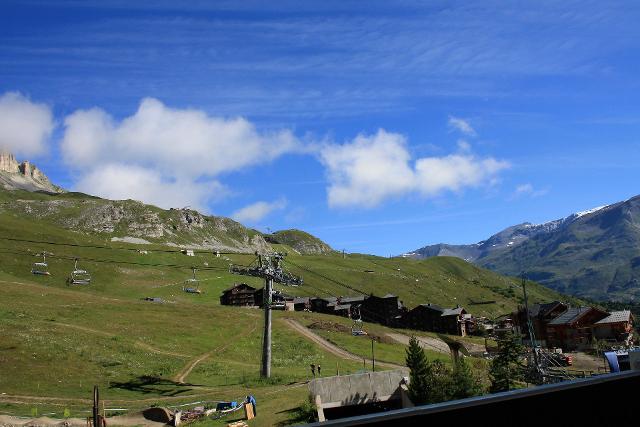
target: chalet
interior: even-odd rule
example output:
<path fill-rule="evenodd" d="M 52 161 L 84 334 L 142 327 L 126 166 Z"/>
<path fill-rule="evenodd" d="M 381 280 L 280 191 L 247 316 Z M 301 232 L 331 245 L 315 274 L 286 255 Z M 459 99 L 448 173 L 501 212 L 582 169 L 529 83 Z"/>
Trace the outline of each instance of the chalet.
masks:
<path fill-rule="evenodd" d="M 309 302 L 312 311 L 321 313 L 337 315 L 346 317 L 350 317 L 351 313 L 351 309 L 353 305 L 360 306 L 365 301 L 366 297 L 364 296 L 357 296 L 355 297 L 338 297 L 316 298 L 312 298 Z"/>
<path fill-rule="evenodd" d="M 633 333 L 634 317 L 630 311 L 631 310 L 613 311 L 606 317 L 596 322 L 593 326 L 593 333 L 595 338 L 613 342 L 623 342 L 626 344 L 631 344 L 633 337 Z"/>
<path fill-rule="evenodd" d="M 263 300 L 263 289 L 257 289 L 244 283 L 239 283 L 228 289 L 226 289 L 220 297 L 220 304 L 223 305 L 246 306 L 262 306 Z"/>
<path fill-rule="evenodd" d="M 559 301 L 553 301 L 553 302 L 541 304 L 533 304 L 529 309 L 529 313 L 537 345 L 547 346 L 547 324 L 562 314 L 570 307 Z M 518 310 L 512 317 L 514 320 L 516 332 L 522 335 L 525 340 L 530 340 L 528 327 L 526 310 L 524 306 L 520 306 Z"/>
<path fill-rule="evenodd" d="M 434 304 L 422 304 L 407 312 L 403 317 L 403 322 L 404 326 L 412 329 L 444 333 L 455 335 L 463 336 L 467 334 L 465 315 L 468 315 L 465 309 L 461 307 L 457 307 L 452 309 L 446 309 Z"/>
<path fill-rule="evenodd" d="M 388 294 L 382 297 L 379 297 L 372 295 L 365 299 L 360 306 L 361 319 L 366 322 L 380 323 L 386 326 L 396 326 L 401 324 L 401 319 L 406 310 L 401 301 L 399 301 L 397 296 L 390 294 Z"/>
<path fill-rule="evenodd" d="M 552 347 L 559 347 L 568 350 L 584 349 L 591 344 L 593 337 L 593 325 L 599 321 L 608 317 L 609 313 L 594 307 L 570 307 L 563 313 L 551 321 L 547 325 L 547 346 Z"/>

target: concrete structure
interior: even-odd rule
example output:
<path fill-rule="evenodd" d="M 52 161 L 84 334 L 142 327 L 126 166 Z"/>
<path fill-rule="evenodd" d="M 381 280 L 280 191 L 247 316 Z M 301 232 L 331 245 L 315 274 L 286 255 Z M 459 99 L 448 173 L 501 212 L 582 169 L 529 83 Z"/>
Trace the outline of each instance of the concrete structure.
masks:
<path fill-rule="evenodd" d="M 637 421 L 637 391 L 640 387 L 640 371 L 626 371 L 559 383 L 441 403 L 391 411 L 313 424 L 309 427 L 344 426 L 441 426 L 466 424 L 476 426 L 507 427 L 538 427 L 542 425 L 573 426 L 621 426 L 634 425 Z M 579 405 L 571 404 L 579 401 Z"/>
<path fill-rule="evenodd" d="M 309 390 L 317 409 L 319 422 L 329 419 L 337 419 L 346 416 L 379 412 L 387 410 L 414 407 L 407 394 L 408 372 L 401 370 L 393 371 L 373 372 L 358 374 L 313 379 L 309 384 Z"/>

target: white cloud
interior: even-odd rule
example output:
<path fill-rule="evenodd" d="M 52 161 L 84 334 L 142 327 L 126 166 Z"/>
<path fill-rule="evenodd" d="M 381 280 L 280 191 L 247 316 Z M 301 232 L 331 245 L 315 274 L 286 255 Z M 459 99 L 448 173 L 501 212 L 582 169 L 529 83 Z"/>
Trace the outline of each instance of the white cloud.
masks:
<path fill-rule="evenodd" d="M 207 211 L 206 203 L 222 197 L 226 194 L 226 189 L 218 182 L 213 180 L 201 182 L 195 182 L 183 179 L 172 180 L 164 178 L 160 173 L 154 170 L 141 167 L 122 164 L 106 164 L 95 168 L 83 175 L 73 188 L 75 190 L 92 194 L 105 198 L 117 200 L 126 199 L 132 199 L 142 201 L 164 208 L 181 208 L 187 206 L 200 211 Z"/>
<path fill-rule="evenodd" d="M 360 135 L 350 142 L 342 145 L 329 145 L 321 150 L 321 160 L 326 167 L 330 184 L 328 190 L 328 202 L 331 207 L 359 206 L 368 208 L 376 206 L 388 199 L 401 196 L 413 192 L 429 197 L 444 191 L 458 191 L 466 187 L 476 187 L 495 180 L 499 172 L 509 166 L 508 162 L 497 160 L 491 157 L 479 158 L 468 152 L 463 152 L 442 157 L 429 157 L 417 159 L 413 167 L 405 138 L 401 135 L 387 132 L 381 129 L 373 136 Z"/>
<path fill-rule="evenodd" d="M 192 109 L 174 109 L 153 98 L 145 98 L 141 102 L 137 111 L 132 115 L 118 121 L 100 108 L 77 111 L 66 117 L 64 136 L 60 147 L 66 162 L 82 176 L 77 187 L 94 194 L 136 198 L 146 202 L 162 205 L 187 204 L 193 206 L 204 206 L 208 198 L 208 190 L 216 176 L 273 160 L 287 152 L 300 151 L 304 148 L 289 130 L 266 133 L 260 133 L 251 122 L 243 118 L 228 119 L 209 116 L 203 111 Z M 160 196 L 163 190 L 167 193 L 167 202 Z M 111 176 L 112 180 L 97 181 L 105 176 Z M 201 184 L 202 179 L 209 180 L 207 184 Z M 94 190 L 87 184 L 97 185 Z M 217 191 L 220 184 L 215 183 Z"/>
<path fill-rule="evenodd" d="M 46 143 L 55 126 L 51 110 L 48 106 L 44 104 L 31 102 L 28 98 L 17 92 L 8 92 L 0 96 L 0 150 L 6 150 L 18 156 L 35 156 L 46 152 Z"/>
<path fill-rule="evenodd" d="M 342 145 L 329 145 L 321 150 L 321 160 L 327 168 L 329 180 L 331 184 L 328 190 L 328 202 L 331 207 L 354 205 L 368 207 L 376 206 L 386 199 L 409 191 L 414 183 L 414 174 L 409 165 L 410 156 L 407 150 L 405 138 L 399 134 L 389 133 L 381 129 L 376 134 L 371 136 L 359 135 L 350 143 Z"/>
<path fill-rule="evenodd" d="M 272 202 L 259 201 L 244 207 L 234 212 L 231 217 L 237 221 L 254 223 L 259 221 L 275 211 L 283 210 L 287 205 L 286 199 L 282 198 Z"/>
<path fill-rule="evenodd" d="M 449 116 L 448 123 L 450 127 L 459 131 L 465 135 L 470 136 L 476 136 L 477 134 L 474 128 L 470 124 L 466 119 L 458 118 L 453 116 Z"/>
<path fill-rule="evenodd" d="M 525 183 L 517 186 L 512 197 L 513 198 L 517 198 L 526 196 L 531 197 L 539 197 L 547 194 L 549 189 L 536 189 L 533 185 L 529 183 Z"/>

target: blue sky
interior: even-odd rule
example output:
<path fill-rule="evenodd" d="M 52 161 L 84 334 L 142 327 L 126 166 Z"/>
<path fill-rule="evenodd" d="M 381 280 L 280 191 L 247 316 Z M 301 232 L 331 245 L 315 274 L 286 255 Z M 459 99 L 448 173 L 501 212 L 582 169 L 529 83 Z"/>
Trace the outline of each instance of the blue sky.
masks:
<path fill-rule="evenodd" d="M 0 145 L 38 164 L 57 184 L 111 198 L 134 198 L 168 207 L 193 206 L 217 215 L 233 216 L 260 230 L 299 228 L 319 236 L 337 249 L 386 255 L 402 253 L 433 242 L 472 243 L 520 221 L 541 222 L 637 195 L 640 175 L 640 79 L 640 5 L 636 2 L 518 2 L 308 1 L 239 2 L 21 1 L 4 0 L 0 6 Z"/>

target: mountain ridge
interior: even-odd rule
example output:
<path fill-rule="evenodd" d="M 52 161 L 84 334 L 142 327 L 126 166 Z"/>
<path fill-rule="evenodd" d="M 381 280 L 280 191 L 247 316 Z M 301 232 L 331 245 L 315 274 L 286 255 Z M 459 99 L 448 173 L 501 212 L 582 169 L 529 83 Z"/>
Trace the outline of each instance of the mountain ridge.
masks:
<path fill-rule="evenodd" d="M 478 243 L 467 245 L 451 245 L 443 244 L 429 245 L 401 255 L 405 257 L 420 259 L 435 256 L 455 256 L 504 274 L 517 275 L 524 271 L 532 278 L 556 290 L 578 296 L 602 300 L 640 300 L 640 196 L 635 196 L 623 201 L 575 213 L 565 217 L 540 224 L 524 223 L 509 227 Z"/>
<path fill-rule="evenodd" d="M 66 191 L 58 186 L 51 183 L 48 177 L 34 164 L 26 160 L 19 162 L 13 154 L 5 151 L 0 151 L 0 186 L 8 190 L 42 191 L 52 193 L 62 193 Z"/>

